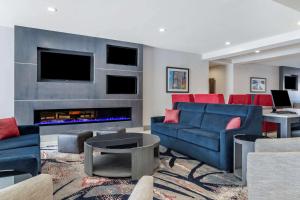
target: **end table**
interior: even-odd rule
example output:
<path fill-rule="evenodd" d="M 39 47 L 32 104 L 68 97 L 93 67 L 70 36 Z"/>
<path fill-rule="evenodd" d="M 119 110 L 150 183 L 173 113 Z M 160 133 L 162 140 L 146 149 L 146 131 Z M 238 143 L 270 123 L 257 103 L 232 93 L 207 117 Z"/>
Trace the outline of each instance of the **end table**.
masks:
<path fill-rule="evenodd" d="M 255 150 L 255 143 L 256 139 L 262 139 L 269 138 L 265 136 L 253 135 L 236 135 L 234 138 L 234 175 L 242 180 L 242 185 L 246 185 L 247 183 L 246 179 L 247 169 L 247 154 L 250 152 L 254 152 Z"/>

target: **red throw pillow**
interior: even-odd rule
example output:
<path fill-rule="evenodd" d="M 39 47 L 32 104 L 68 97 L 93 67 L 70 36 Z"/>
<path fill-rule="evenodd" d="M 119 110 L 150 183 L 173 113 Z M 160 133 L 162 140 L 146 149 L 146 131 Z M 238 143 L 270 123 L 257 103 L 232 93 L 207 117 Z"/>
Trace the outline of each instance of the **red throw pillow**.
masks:
<path fill-rule="evenodd" d="M 240 128 L 241 124 L 241 119 L 240 117 L 236 117 L 234 118 L 233 118 L 227 123 L 226 130 L 235 129 Z"/>
<path fill-rule="evenodd" d="M 179 123 L 179 114 L 180 110 L 176 110 L 166 109 L 165 112 L 165 116 L 164 123 Z"/>
<path fill-rule="evenodd" d="M 15 118 L 3 118 L 5 119 L 0 119 L 0 140 L 8 138 L 20 136 L 19 130 L 17 126 L 17 124 Z"/>

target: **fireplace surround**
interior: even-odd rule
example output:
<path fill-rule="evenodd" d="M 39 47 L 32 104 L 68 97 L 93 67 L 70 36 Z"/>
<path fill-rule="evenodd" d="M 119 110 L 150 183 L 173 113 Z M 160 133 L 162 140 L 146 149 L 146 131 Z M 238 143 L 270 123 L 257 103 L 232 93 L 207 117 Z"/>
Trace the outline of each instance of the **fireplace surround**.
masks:
<path fill-rule="evenodd" d="M 142 126 L 143 110 L 143 45 L 139 44 L 80 35 L 16 26 L 15 29 L 15 115 L 19 124 L 24 125 L 37 124 L 41 125 L 40 130 L 40 134 L 57 134 L 77 130 L 100 130 L 106 127 L 118 127 L 123 128 L 138 127 Z M 40 82 L 38 78 L 38 48 L 47 49 L 54 49 L 71 52 L 90 52 L 93 56 L 93 81 L 60 81 Z M 137 49 L 137 65 L 133 66 L 129 65 L 107 63 L 107 46 L 110 45 Z M 133 94 L 107 94 L 107 85 L 106 76 L 117 76 L 136 77 L 136 92 Z M 130 112 L 126 112 L 124 116 L 121 112 L 111 115 L 101 108 L 130 108 Z M 41 116 L 49 114 L 51 119 L 49 111 L 62 112 L 68 112 L 60 114 L 58 120 L 52 116 L 52 122 Z M 102 113 L 106 113 L 106 116 L 95 117 L 95 113 Z M 86 115 L 83 119 L 79 117 Z M 101 112 L 96 109 L 102 109 Z"/>

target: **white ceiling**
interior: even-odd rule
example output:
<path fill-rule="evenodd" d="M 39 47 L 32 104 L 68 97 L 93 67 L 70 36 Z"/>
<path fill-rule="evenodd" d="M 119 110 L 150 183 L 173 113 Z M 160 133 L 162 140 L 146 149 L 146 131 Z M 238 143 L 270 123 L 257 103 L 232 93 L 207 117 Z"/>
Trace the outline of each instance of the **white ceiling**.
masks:
<path fill-rule="evenodd" d="M 164 48 L 197 53 L 201 54 L 207 52 L 224 48 L 224 41 L 230 41 L 232 46 L 300 29 L 297 23 L 300 19 L 300 12 L 270 0 L 0 0 L 0 25 L 7 26 L 20 25 L 45 29 L 102 37 L 139 43 Z M 50 13 L 46 10 L 48 6 L 55 6 L 59 11 L 55 13 Z M 158 32 L 159 27 L 164 27 L 167 31 L 163 33 Z"/>

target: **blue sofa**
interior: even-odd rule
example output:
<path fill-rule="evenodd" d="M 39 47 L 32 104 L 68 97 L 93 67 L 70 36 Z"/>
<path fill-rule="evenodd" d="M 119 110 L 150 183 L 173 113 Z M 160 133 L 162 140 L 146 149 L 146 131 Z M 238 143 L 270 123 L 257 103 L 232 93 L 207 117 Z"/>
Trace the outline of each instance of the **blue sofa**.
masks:
<path fill-rule="evenodd" d="M 12 170 L 20 172 L 29 173 L 33 176 L 39 174 L 41 168 L 40 147 L 40 143 L 39 126 L 29 125 L 27 126 L 19 126 L 20 136 L 6 139 L 0 141 L 0 171 L 5 170 Z"/>
<path fill-rule="evenodd" d="M 151 117 L 151 133 L 159 136 L 161 140 L 161 145 L 201 161 L 225 171 L 232 171 L 233 165 L 233 139 L 235 134 L 243 134 L 262 135 L 262 108 L 258 106 L 248 105 L 237 105 L 215 104 L 185 103 L 175 103 L 174 108 L 180 110 L 180 122 L 177 124 L 167 124 L 163 123 L 164 117 Z M 240 129 L 225 130 L 226 124 L 234 117 L 241 117 L 242 124 Z"/>

